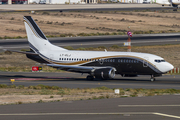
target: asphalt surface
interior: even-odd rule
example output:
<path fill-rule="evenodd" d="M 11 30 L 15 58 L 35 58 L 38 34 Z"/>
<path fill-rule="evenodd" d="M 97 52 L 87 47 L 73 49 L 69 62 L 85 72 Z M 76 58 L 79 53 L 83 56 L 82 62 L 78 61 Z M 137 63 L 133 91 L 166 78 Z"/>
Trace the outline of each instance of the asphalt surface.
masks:
<path fill-rule="evenodd" d="M 99 36 L 81 37 L 65 37 L 53 38 L 49 38 L 49 40 L 51 43 L 61 47 L 70 46 L 74 48 L 85 47 L 97 47 L 102 46 L 109 47 L 113 45 L 115 45 L 124 46 L 124 42 L 127 42 L 127 37 L 125 34 L 124 36 L 120 35 L 116 35 L 112 36 Z M 131 39 L 131 45 L 134 46 L 154 45 L 175 44 L 180 44 L 180 34 L 178 33 L 171 33 L 167 34 L 151 34 L 133 35 L 133 37 Z M 10 40 L 0 40 L 0 48 L 1 50 L 4 49 L 16 50 L 27 49 L 29 48 L 28 41 L 27 39 L 12 39 L 14 40 L 8 39 Z"/>
<path fill-rule="evenodd" d="M 29 104 L 13 105 L 9 105 L 1 106 L 0 113 L 0 118 L 3 120 L 39 120 L 55 120 L 59 119 L 66 120 L 85 120 L 83 119 L 90 120 L 94 119 L 103 120 L 117 120 L 121 119 L 136 120 L 144 119 L 142 120 L 153 120 L 151 119 L 160 120 L 168 120 L 179 119 L 180 117 L 180 95 L 166 95 L 164 96 L 139 97 L 123 98 L 108 99 L 94 100 L 72 101 L 55 102 L 51 103 L 41 103 Z"/>
<path fill-rule="evenodd" d="M 27 86 L 34 85 L 42 84 L 44 85 L 55 86 L 71 88 L 93 88 L 98 87 L 105 86 L 109 88 L 136 88 L 155 89 L 153 88 L 160 89 L 168 89 L 166 88 L 180 89 L 180 75 L 164 75 L 160 77 L 156 77 L 156 81 L 152 82 L 150 82 L 150 76 L 127 77 L 121 77 L 120 75 L 116 75 L 114 80 L 96 80 L 96 79 L 92 81 L 86 80 L 86 78 L 87 74 L 82 75 L 79 73 L 53 73 L 35 72 L 31 72 L 27 73 L 23 72 L 0 72 L 0 84 L 5 84 L 10 85 L 12 84 L 10 81 L 11 79 L 15 79 L 15 81 L 13 84 L 18 85 L 23 85 Z"/>
<path fill-rule="evenodd" d="M 34 5 L 36 4 L 30 5 L 25 5 L 21 4 L 11 5 L 0 5 L 0 12 L 4 12 L 27 11 L 59 11 L 67 11 L 84 10 L 102 10 L 100 11 L 119 10 L 129 11 L 138 10 L 145 10 L 143 9 L 154 10 L 171 9 L 173 9 L 173 7 L 165 6 L 167 7 L 162 7 L 161 5 L 155 4 L 124 4 L 118 3 L 116 4 L 81 4 L 71 5 L 53 4 L 47 5 L 49 4 L 43 4 L 45 5 L 40 4 Z"/>

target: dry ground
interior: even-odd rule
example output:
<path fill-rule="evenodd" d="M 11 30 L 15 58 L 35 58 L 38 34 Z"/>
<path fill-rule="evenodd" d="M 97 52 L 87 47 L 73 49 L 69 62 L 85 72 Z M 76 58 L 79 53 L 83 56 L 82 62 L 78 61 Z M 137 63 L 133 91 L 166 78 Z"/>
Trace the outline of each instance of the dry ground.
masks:
<path fill-rule="evenodd" d="M 117 11 L 107 12 L 99 12 L 93 11 L 95 12 L 62 12 L 64 13 L 56 12 L 37 12 L 34 14 L 29 13 L 25 12 L 5 13 L 0 13 L 0 37 L 8 36 L 11 37 L 16 37 L 18 36 L 25 37 L 26 35 L 25 29 L 23 21 L 23 16 L 32 16 L 33 18 L 37 23 L 45 34 L 45 35 L 49 36 L 51 35 L 55 36 L 59 36 L 61 34 L 68 34 L 70 33 L 76 35 L 80 33 L 104 33 L 108 32 L 109 33 L 116 32 L 116 33 L 125 31 L 129 30 L 128 27 L 129 25 L 132 32 L 139 31 L 152 31 L 156 33 L 169 32 L 167 31 L 173 32 L 171 31 L 176 32 L 180 31 L 179 26 L 180 15 L 179 12 L 161 12 L 163 11 L 156 12 L 152 12 L 148 11 L 144 12 L 121 12 Z"/>
<path fill-rule="evenodd" d="M 123 89 L 119 88 L 120 92 L 119 94 L 115 94 L 113 89 L 108 88 L 103 86 L 102 87 L 94 88 L 89 88 L 79 89 L 81 88 L 74 89 L 66 88 L 62 88 L 55 86 L 47 86 L 41 85 L 25 87 L 21 85 L 19 86 L 12 85 L 10 86 L 0 84 L 0 105 L 9 104 L 13 104 L 32 103 L 36 103 L 56 101 L 64 101 L 83 100 L 102 99 L 116 98 L 121 97 L 138 97 L 149 96 L 160 95 L 179 94 L 180 90 L 172 89 L 141 89 L 143 88 L 136 89 L 132 89 L 126 88 L 128 89 Z"/>
<path fill-rule="evenodd" d="M 74 89 L 68 89 L 69 92 L 66 91 L 68 90 L 52 90 L 44 89 L 40 90 L 28 89 L 7 88 L 5 89 L 1 88 L 0 91 L 0 105 L 5 104 L 13 104 L 30 103 L 42 102 L 59 101 L 64 101 L 77 100 L 94 99 L 98 99 L 98 97 L 105 98 L 114 98 L 119 97 L 119 96 L 113 93 L 113 90 L 102 90 L 90 89 L 88 90 L 84 89 L 80 90 Z M 127 94 L 128 96 L 130 95 L 128 94 Z"/>

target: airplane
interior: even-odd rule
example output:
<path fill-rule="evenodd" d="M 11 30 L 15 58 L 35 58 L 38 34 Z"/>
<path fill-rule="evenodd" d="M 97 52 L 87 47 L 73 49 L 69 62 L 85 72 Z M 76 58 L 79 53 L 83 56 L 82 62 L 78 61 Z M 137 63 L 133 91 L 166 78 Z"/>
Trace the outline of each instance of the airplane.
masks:
<path fill-rule="evenodd" d="M 178 7 L 179 4 L 180 6 L 180 1 L 178 0 L 157 0 L 156 3 L 161 5 L 164 6 L 173 6 L 174 10 L 173 8 L 173 11 L 177 11 Z"/>
<path fill-rule="evenodd" d="M 82 73 L 88 73 L 87 80 L 93 80 L 94 78 L 99 79 L 113 79 L 117 73 L 123 77 L 135 77 L 139 75 L 149 75 L 151 76 L 150 81 L 155 81 L 155 77 L 161 76 L 162 74 L 166 73 L 174 68 L 174 66 L 169 63 L 163 59 L 163 58 L 156 55 L 146 53 L 130 52 L 111 52 L 104 50 L 106 51 L 86 51 L 68 50 L 58 46 L 53 45 L 49 41 L 32 18 L 31 16 L 24 16 L 24 22 L 27 34 L 27 36 L 30 48 L 30 51 L 25 52 L 19 51 L 14 51 L 12 52 L 17 52 L 25 54 L 28 58 L 33 60 L 51 67 L 67 71 Z"/>

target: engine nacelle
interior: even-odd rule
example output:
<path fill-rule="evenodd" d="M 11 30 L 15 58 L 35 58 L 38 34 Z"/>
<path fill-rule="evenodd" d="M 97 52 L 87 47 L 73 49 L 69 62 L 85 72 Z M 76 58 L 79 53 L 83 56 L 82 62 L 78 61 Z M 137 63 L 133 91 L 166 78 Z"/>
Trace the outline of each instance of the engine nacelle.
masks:
<path fill-rule="evenodd" d="M 116 69 L 114 68 L 102 68 L 94 70 L 93 75 L 96 77 L 94 78 L 101 79 L 111 79 L 115 77 L 115 73 Z"/>
<path fill-rule="evenodd" d="M 173 7 L 178 7 L 178 3 L 176 6 L 176 4 L 172 4 Z"/>
<path fill-rule="evenodd" d="M 171 0 L 173 8 L 174 7 L 178 7 L 179 4 L 180 6 L 180 1 L 178 0 Z"/>

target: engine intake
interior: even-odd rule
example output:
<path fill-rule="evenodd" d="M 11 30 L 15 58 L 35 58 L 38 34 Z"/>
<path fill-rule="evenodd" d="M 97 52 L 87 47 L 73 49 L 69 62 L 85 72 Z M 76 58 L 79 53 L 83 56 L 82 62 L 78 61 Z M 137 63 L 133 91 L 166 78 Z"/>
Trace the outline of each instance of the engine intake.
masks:
<path fill-rule="evenodd" d="M 111 79 L 115 77 L 115 73 L 116 69 L 114 68 L 102 68 L 94 70 L 93 75 L 96 77 L 94 78 L 101 79 Z"/>

